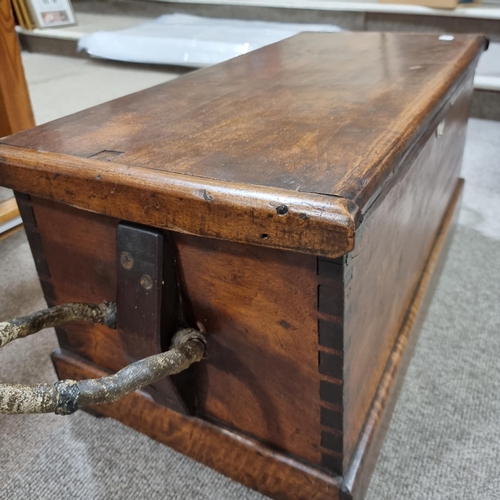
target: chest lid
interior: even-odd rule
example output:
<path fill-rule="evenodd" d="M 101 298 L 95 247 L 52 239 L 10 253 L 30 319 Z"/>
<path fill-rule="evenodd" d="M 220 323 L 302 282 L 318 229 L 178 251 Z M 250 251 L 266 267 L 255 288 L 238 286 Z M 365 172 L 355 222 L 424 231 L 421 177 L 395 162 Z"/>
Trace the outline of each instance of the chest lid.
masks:
<path fill-rule="evenodd" d="M 169 82 L 89 109 L 0 140 L 0 184 L 23 192 L 126 220 L 177 231 L 335 257 L 352 250 L 357 220 L 409 150 L 417 146 L 430 122 L 449 99 L 465 73 L 474 65 L 486 42 L 482 36 L 461 35 L 445 41 L 432 34 L 355 33 L 304 33 L 204 70 L 196 71 Z"/>

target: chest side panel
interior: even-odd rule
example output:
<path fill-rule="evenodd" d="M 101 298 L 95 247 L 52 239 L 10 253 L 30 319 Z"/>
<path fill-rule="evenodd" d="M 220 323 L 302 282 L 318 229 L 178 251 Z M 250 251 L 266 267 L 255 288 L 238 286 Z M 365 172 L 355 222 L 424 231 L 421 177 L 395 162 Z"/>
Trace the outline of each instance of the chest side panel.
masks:
<path fill-rule="evenodd" d="M 368 215 L 361 227 L 355 248 L 347 257 L 348 271 L 352 278 L 347 285 L 345 293 L 344 368 L 344 470 L 352 454 L 386 362 L 403 320 L 440 223 L 456 186 L 460 169 L 472 88 L 472 75 L 469 75 L 456 100 L 442 122 L 428 141 L 407 172 Z"/>
<path fill-rule="evenodd" d="M 197 415 L 239 431 L 285 452 L 318 465 L 322 464 L 321 434 L 320 377 L 318 369 L 318 289 L 317 262 L 316 257 L 260 247 L 173 233 L 186 315 L 192 324 L 201 322 L 207 330 L 209 357 L 195 369 Z M 48 302 L 52 305 L 68 302 L 99 302 L 116 300 L 116 231 L 119 220 L 36 198 L 26 199 L 24 215 L 31 211 L 32 221 L 27 227 L 35 258 L 40 260 L 39 273 Z M 128 364 L 119 333 L 100 325 L 71 323 L 58 331 L 60 346 L 69 352 L 111 371 L 116 371 Z M 341 456 L 327 450 L 330 455 Z"/>
<path fill-rule="evenodd" d="M 320 463 L 320 428 L 317 322 L 317 290 L 316 259 L 309 256 L 222 241 L 204 239 L 176 233 L 175 238 L 178 245 L 182 280 L 195 320 L 202 322 L 208 333 L 209 358 L 197 367 L 199 386 L 199 412 L 208 418 L 217 420 L 314 463 Z"/>

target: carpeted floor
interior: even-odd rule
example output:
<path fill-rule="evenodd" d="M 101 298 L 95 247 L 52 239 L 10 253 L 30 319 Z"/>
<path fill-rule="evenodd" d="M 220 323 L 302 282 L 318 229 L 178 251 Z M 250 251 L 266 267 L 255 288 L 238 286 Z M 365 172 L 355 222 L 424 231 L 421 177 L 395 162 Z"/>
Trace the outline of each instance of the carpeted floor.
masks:
<path fill-rule="evenodd" d="M 12 192 L 9 190 L 5 188 L 0 187 L 0 203 L 9 199 L 12 197 Z"/>
<path fill-rule="evenodd" d="M 446 265 L 418 344 L 367 496 L 369 500 L 500 499 L 500 365 L 498 361 L 500 346 L 500 123 L 471 119 L 464 162 L 464 173 L 467 183 L 459 224 Z M 0 499 L 7 499 L 200 499 L 215 500 L 260 499 L 264 497 L 110 419 L 97 419 L 81 412 L 71 416 L 0 416 Z M 24 232 L 0 242 L 0 320 L 22 315 L 45 306 Z M 57 380 L 48 355 L 57 346 L 53 331 L 45 331 L 37 335 L 8 345 L 0 351 L 0 380 L 22 383 Z"/>

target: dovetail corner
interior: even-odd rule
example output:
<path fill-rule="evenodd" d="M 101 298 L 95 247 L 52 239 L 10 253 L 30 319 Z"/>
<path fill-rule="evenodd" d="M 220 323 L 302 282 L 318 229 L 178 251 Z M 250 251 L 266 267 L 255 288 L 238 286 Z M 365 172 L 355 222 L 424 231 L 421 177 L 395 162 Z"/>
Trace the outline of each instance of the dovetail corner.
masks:
<path fill-rule="evenodd" d="M 344 312 L 345 272 L 346 260 L 344 256 L 333 260 L 318 258 L 317 264 L 318 286 L 317 292 L 318 334 L 318 368 L 319 386 L 321 435 L 319 436 L 321 453 L 321 465 L 335 473 L 342 473 L 343 449 L 343 421 L 344 341 Z"/>

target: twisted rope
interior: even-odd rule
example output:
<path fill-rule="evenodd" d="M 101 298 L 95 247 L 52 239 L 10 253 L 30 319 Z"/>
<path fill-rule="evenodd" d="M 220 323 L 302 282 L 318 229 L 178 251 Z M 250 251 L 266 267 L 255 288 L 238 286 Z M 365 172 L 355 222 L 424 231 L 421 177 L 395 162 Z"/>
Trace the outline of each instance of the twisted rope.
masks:
<path fill-rule="evenodd" d="M 100 378 L 79 381 L 71 380 L 62 380 L 53 384 L 21 385 L 0 383 L 0 414 L 53 413 L 67 415 L 87 406 L 112 402 L 144 386 L 149 385 L 166 376 L 177 374 L 186 369 L 192 364 L 201 360 L 205 355 L 206 346 L 204 335 L 196 330 L 188 328 L 179 330 L 172 339 L 172 347 L 169 351 L 140 360 L 124 368 L 113 375 Z M 73 321 L 86 321 L 103 324 L 116 329 L 116 305 L 112 303 L 94 304 L 73 303 L 59 306 L 34 313 L 30 315 L 7 322 L 0 323 L 0 348 L 15 339 L 25 337 L 45 328 L 54 327 Z"/>
<path fill-rule="evenodd" d="M 18 318 L 7 322 L 0 322 L 0 347 L 4 346 L 8 343 L 16 339 L 25 337 L 46 328 L 56 327 L 72 321 L 84 321 L 95 323 L 103 324 L 111 328 L 116 328 L 116 304 L 105 302 L 100 304 L 72 303 L 65 304 L 33 313 L 27 316 Z"/>

